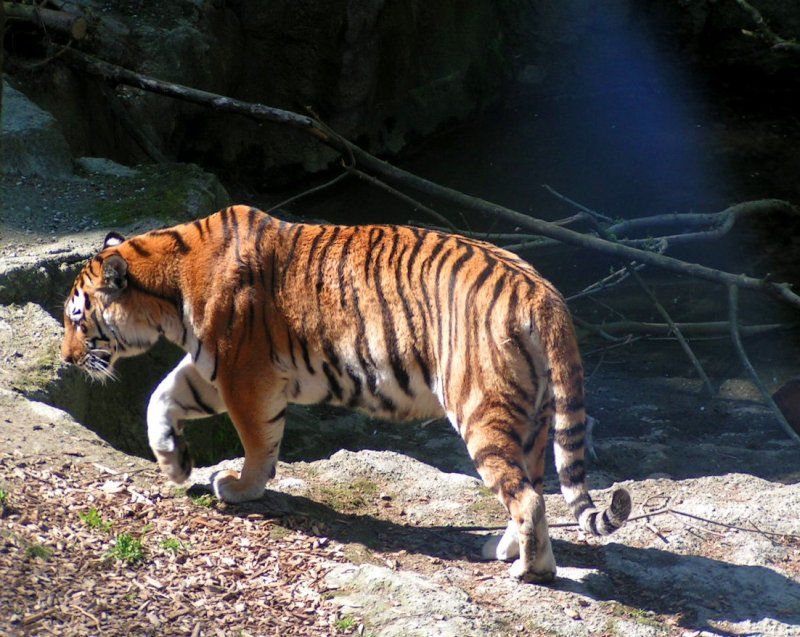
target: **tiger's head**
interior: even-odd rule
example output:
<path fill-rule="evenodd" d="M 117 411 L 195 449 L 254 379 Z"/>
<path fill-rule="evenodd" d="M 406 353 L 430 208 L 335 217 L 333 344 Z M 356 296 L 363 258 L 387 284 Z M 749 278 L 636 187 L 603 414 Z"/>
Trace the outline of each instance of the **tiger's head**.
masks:
<path fill-rule="evenodd" d="M 107 235 L 101 252 L 90 260 L 78 275 L 64 306 L 64 324 L 65 330 L 61 351 L 63 360 L 80 368 L 92 378 L 103 382 L 115 378 L 114 363 L 121 357 L 133 356 L 149 349 L 159 337 L 157 332 L 137 319 L 137 300 L 129 289 L 128 263 L 117 248 L 125 241 L 124 237 L 114 232 Z"/>

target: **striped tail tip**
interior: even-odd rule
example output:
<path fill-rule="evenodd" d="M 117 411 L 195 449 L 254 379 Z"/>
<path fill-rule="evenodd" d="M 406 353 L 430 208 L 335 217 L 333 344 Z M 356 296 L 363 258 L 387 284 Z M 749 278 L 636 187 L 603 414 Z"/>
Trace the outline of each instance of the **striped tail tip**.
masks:
<path fill-rule="evenodd" d="M 581 529 L 585 532 L 597 536 L 604 536 L 612 533 L 623 526 L 631 513 L 632 503 L 629 493 L 621 488 L 614 491 L 610 507 L 602 512 L 595 508 L 589 508 L 581 513 L 578 520 Z"/>

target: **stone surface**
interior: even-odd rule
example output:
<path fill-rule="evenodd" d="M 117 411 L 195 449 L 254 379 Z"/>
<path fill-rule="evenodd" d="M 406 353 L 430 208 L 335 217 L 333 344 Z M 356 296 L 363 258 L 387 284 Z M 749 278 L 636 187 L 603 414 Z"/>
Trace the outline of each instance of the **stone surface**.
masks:
<path fill-rule="evenodd" d="M 3 79 L 3 104 L 1 133 L 2 139 L 0 162 L 0 171 L 24 176 L 43 175 L 66 177 L 73 173 L 72 159 L 69 147 L 55 118 L 49 113 L 39 107 Z"/>

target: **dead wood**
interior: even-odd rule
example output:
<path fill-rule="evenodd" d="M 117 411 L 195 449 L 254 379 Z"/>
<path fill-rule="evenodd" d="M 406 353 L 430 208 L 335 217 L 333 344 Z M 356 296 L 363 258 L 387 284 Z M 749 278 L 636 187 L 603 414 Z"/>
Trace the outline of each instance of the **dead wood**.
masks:
<path fill-rule="evenodd" d="M 621 320 L 597 325 L 582 322 L 581 326 L 593 331 L 600 331 L 612 336 L 621 336 L 633 334 L 660 337 L 670 336 L 670 327 L 667 323 L 627 320 Z M 730 333 L 730 323 L 726 321 L 709 321 L 707 322 L 676 322 L 675 324 L 684 335 L 694 337 L 728 337 Z M 739 333 L 743 336 L 755 336 L 792 327 L 786 324 L 777 323 L 773 324 L 745 325 L 739 326 Z"/>
<path fill-rule="evenodd" d="M 759 10 L 751 4 L 745 0 L 736 0 L 736 2 L 752 19 L 757 29 L 756 33 L 743 30 L 744 34 L 751 37 L 759 37 L 771 45 L 773 50 L 800 54 L 800 45 L 794 40 L 788 40 L 780 36 L 772 30 Z"/>
<path fill-rule="evenodd" d="M 124 84 L 212 108 L 293 127 L 312 135 L 328 146 L 355 160 L 361 167 L 390 181 L 477 212 L 499 217 L 543 236 L 565 243 L 617 257 L 622 260 L 640 262 L 681 274 L 711 281 L 726 286 L 731 285 L 767 293 L 800 308 L 800 297 L 793 292 L 789 284 L 773 282 L 715 269 L 581 233 L 521 213 L 435 183 L 403 170 L 375 157 L 337 134 L 317 119 L 281 109 L 235 99 L 152 78 L 106 62 L 74 50 L 69 50 L 61 58 L 71 65 L 89 74 L 97 76 L 112 84 Z M 786 202 L 766 200 L 760 205 L 771 205 L 794 211 L 793 207 Z"/>
<path fill-rule="evenodd" d="M 81 16 L 62 11 L 39 7 L 35 5 L 21 4 L 14 2 L 2 2 L 8 22 L 17 20 L 28 22 L 47 31 L 52 31 L 68 37 L 74 40 L 81 40 L 87 35 L 87 20 Z"/>
<path fill-rule="evenodd" d="M 729 305 L 729 320 L 731 339 L 743 365 L 761 394 L 765 402 L 775 416 L 782 429 L 796 443 L 800 444 L 800 436 L 790 425 L 782 412 L 763 383 L 748 357 L 741 341 L 738 323 L 738 288 L 732 285 L 728 287 L 729 295 L 728 299 Z"/>

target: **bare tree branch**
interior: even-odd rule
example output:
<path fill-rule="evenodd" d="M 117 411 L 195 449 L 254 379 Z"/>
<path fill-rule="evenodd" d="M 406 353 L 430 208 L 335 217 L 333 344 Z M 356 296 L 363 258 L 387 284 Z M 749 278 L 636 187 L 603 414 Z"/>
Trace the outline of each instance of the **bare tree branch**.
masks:
<path fill-rule="evenodd" d="M 741 341 L 738 324 L 738 288 L 731 284 L 728 288 L 729 294 L 729 321 L 731 338 L 742 363 L 756 386 L 762 395 L 765 402 L 772 411 L 781 427 L 794 442 L 800 444 L 800 436 L 789 424 L 758 375 L 747 355 Z"/>
<path fill-rule="evenodd" d="M 711 268 L 624 245 L 612 243 L 597 237 L 579 233 L 432 182 L 407 172 L 373 156 L 335 133 L 313 118 L 288 111 L 259 104 L 244 102 L 216 94 L 158 80 L 103 61 L 70 49 L 61 59 L 89 74 L 98 76 L 113 84 L 123 83 L 146 90 L 225 111 L 294 127 L 313 135 L 323 143 L 345 154 L 351 154 L 361 167 L 393 182 L 489 216 L 500 216 L 510 222 L 529 229 L 538 234 L 565 243 L 611 255 L 624 260 L 641 262 L 681 274 L 711 281 L 727 286 L 731 285 L 768 293 L 800 309 L 800 296 L 796 295 L 787 283 L 777 283 Z"/>

